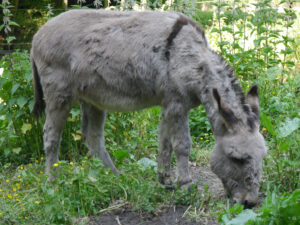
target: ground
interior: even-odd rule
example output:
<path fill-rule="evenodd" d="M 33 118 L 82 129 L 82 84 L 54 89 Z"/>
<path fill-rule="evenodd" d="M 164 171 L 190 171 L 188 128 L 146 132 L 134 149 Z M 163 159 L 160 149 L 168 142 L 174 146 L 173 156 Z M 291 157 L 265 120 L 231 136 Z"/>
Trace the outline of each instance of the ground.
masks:
<path fill-rule="evenodd" d="M 142 213 L 135 211 L 133 211 L 126 205 L 122 207 L 118 207 L 114 210 L 110 210 L 109 212 L 105 212 L 96 217 L 92 218 L 86 218 L 88 222 L 86 223 L 89 225 L 195 225 L 202 224 L 213 225 L 218 223 L 216 218 L 208 215 L 201 217 L 199 222 L 199 216 L 197 221 L 193 220 L 188 214 L 189 206 L 169 206 L 160 210 L 154 214 L 155 213 L 149 214 Z M 190 171 L 194 182 L 197 184 L 199 191 L 204 191 L 206 184 L 209 188 L 208 191 L 212 194 L 213 198 L 217 201 L 224 198 L 224 191 L 222 185 L 220 181 L 215 174 L 212 173 L 210 169 L 197 167 L 195 164 L 191 163 L 190 166 Z M 119 203 L 118 205 L 123 205 Z"/>

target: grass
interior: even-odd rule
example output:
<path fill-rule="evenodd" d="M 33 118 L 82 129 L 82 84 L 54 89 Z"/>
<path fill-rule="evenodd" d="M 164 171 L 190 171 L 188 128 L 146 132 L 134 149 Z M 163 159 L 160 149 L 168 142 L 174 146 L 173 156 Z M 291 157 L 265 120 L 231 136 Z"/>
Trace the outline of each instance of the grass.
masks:
<path fill-rule="evenodd" d="M 29 223 L 34 224 L 72 224 L 76 219 L 100 214 L 126 205 L 135 210 L 146 212 L 154 212 L 159 210 L 160 208 L 176 204 L 190 205 L 198 210 L 203 210 L 208 208 L 213 208 L 214 203 L 211 200 L 211 194 L 207 191 L 202 193 L 194 189 L 190 192 L 183 190 L 168 191 L 161 185 L 157 181 L 155 166 L 151 166 L 137 162 L 125 163 L 120 167 L 122 174 L 118 177 L 105 168 L 99 160 L 86 157 L 82 157 L 79 162 L 60 161 L 52 166 L 57 168 L 57 177 L 53 183 L 47 181 L 47 177 L 44 173 L 44 158 L 33 160 L 33 162 L 25 165 L 21 165 L 16 168 L 5 168 L 1 171 L 0 224 L 25 224 Z"/>

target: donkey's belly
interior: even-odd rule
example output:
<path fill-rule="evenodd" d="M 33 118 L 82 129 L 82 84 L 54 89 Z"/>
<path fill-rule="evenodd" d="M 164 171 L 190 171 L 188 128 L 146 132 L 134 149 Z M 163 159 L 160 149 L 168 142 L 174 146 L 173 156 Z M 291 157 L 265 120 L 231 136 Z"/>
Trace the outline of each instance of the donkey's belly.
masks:
<path fill-rule="evenodd" d="M 133 96 L 127 95 L 124 93 L 115 92 L 111 91 L 107 91 L 100 94 L 95 93 L 80 95 L 80 99 L 81 99 L 94 105 L 100 109 L 104 110 L 113 111 L 131 111 L 138 110 L 146 108 L 157 105 L 160 105 L 160 99 L 159 97 L 154 95 L 150 96 Z"/>

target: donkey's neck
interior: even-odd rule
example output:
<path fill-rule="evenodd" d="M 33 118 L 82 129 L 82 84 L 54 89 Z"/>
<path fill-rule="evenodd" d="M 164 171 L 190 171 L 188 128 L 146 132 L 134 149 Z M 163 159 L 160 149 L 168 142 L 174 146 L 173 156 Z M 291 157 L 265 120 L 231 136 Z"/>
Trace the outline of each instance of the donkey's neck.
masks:
<path fill-rule="evenodd" d="M 246 124 L 247 120 L 247 114 L 249 111 L 249 107 L 245 103 L 245 99 L 244 95 L 232 70 L 221 56 L 212 51 L 211 54 L 211 61 L 207 64 L 208 68 L 206 75 L 203 80 L 202 84 L 200 88 L 200 101 L 204 106 L 213 131 L 215 135 L 223 135 L 226 129 L 223 119 L 220 114 L 218 108 L 217 103 L 213 96 L 212 91 L 214 89 L 216 89 L 221 97 L 221 101 L 233 112 L 235 117 L 240 121 Z"/>

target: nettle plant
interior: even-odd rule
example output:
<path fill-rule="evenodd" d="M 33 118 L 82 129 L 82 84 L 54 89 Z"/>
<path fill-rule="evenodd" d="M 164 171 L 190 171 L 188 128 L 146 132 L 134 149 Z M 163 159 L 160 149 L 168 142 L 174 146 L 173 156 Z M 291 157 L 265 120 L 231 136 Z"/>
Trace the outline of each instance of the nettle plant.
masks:
<path fill-rule="evenodd" d="M 263 72 L 269 68 L 275 66 L 280 66 L 288 69 L 294 66 L 294 62 L 288 59 L 288 55 L 293 53 L 292 45 L 295 41 L 289 36 L 289 32 L 295 21 L 296 15 L 291 6 L 294 1 L 282 1 L 276 6 L 272 0 L 257 1 L 256 3 L 248 3 L 238 0 L 234 0 L 231 2 L 220 0 L 213 4 L 216 8 L 216 17 L 215 26 L 211 32 L 217 35 L 220 50 L 223 56 L 227 58 L 234 67 L 237 75 L 245 79 L 253 78 L 255 79 Z"/>
<path fill-rule="evenodd" d="M 12 30 L 11 26 L 20 26 L 15 22 L 11 20 L 12 16 L 13 16 L 10 10 L 10 8 L 12 8 L 13 7 L 9 1 L 10 0 L 2 0 L 2 4 L 0 4 L 0 8 L 2 9 L 3 15 L 3 22 L 0 26 L 0 31 L 4 30 L 5 36 L 6 34 L 6 40 L 8 44 L 9 49 L 10 47 L 10 45 L 13 40 L 15 40 L 15 38 L 14 36 L 10 36 L 10 33 Z"/>

